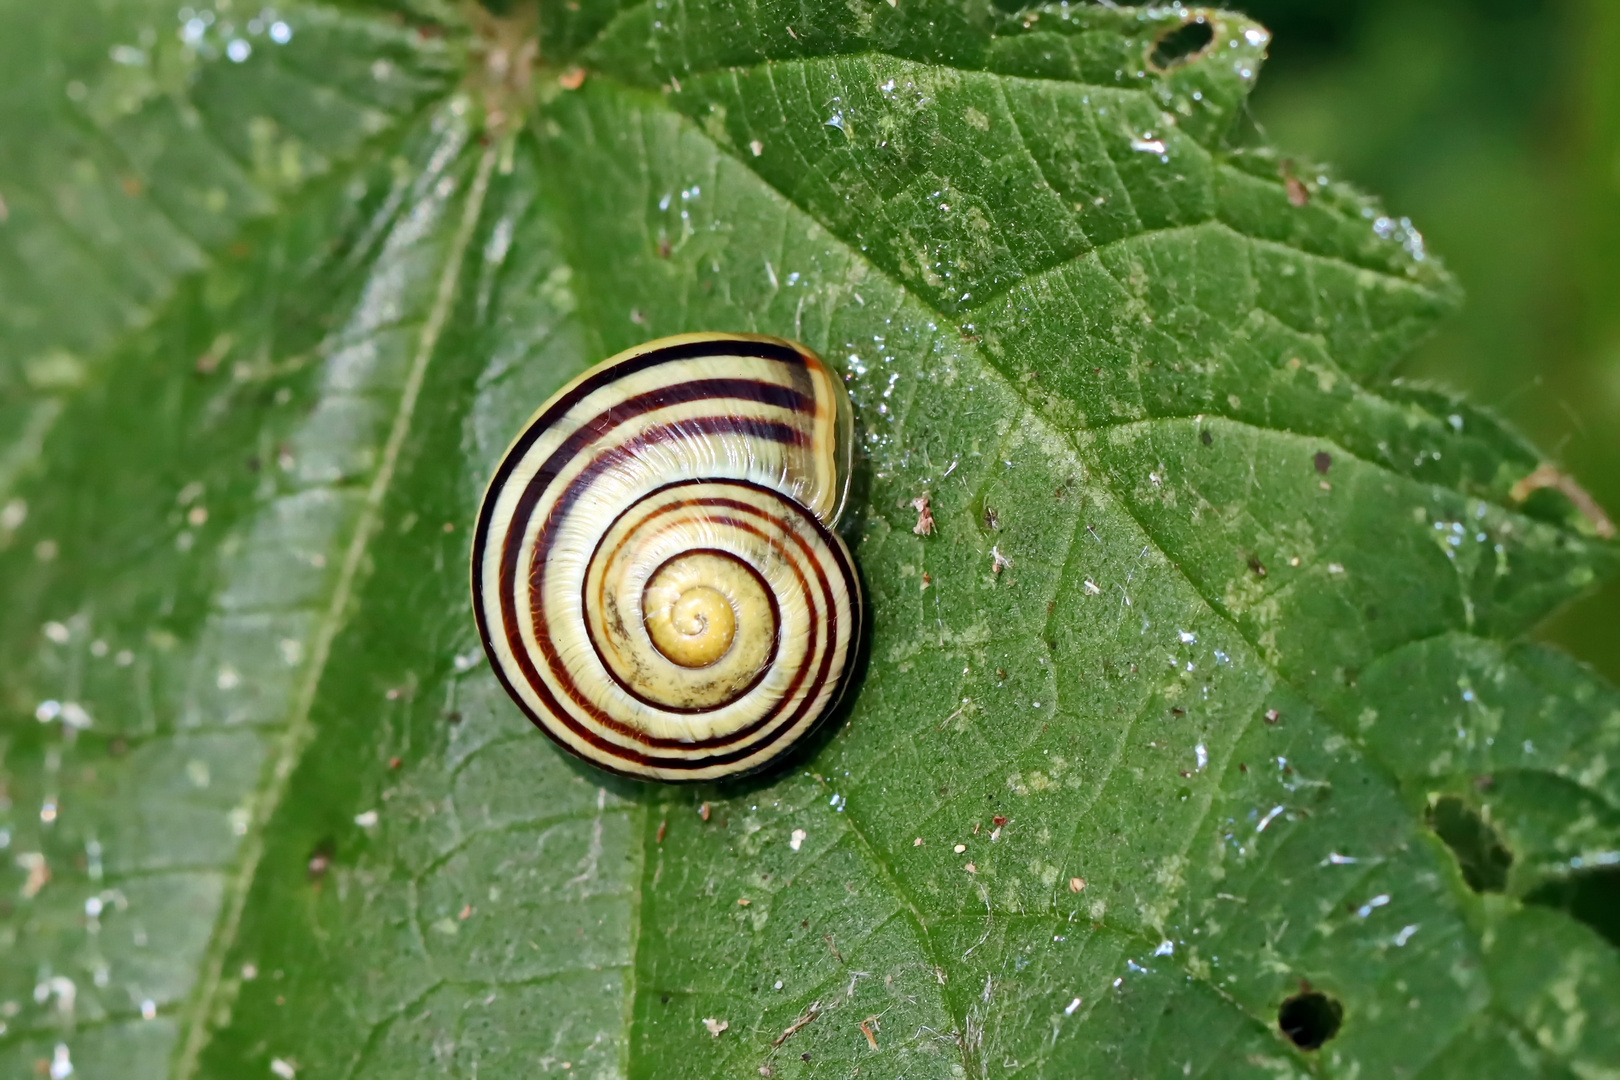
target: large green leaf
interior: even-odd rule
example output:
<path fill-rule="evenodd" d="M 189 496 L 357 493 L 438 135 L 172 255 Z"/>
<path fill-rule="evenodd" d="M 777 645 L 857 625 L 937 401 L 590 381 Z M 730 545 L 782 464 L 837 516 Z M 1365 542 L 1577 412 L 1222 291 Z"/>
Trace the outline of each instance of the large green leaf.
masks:
<path fill-rule="evenodd" d="M 1619 1076 L 1620 693 L 1521 635 L 1620 561 L 1580 509 L 1550 488 L 1521 499 L 1539 456 L 1486 414 L 1388 373 L 1456 296 L 1415 231 L 1315 169 L 1226 143 L 1268 39 L 1242 18 L 1210 14 L 1205 48 L 1177 11 L 1055 6 L 1019 12 L 913 0 L 761 5 L 578 2 L 502 19 L 415 6 L 401 18 L 316 4 L 234 16 L 223 3 L 200 38 L 170 11 L 124 3 L 107 19 L 0 3 L 4 47 L 0 339 L 7 472 L 0 474 L 0 845 L 0 1072 L 122 1077 L 649 1076 Z M 532 407 L 592 361 L 657 334 L 746 329 L 801 338 L 846 370 L 859 427 L 857 494 L 848 530 L 872 599 L 873 643 L 850 708 L 791 766 L 741 784 L 698 790 L 622 784 L 563 757 L 524 721 L 483 663 L 466 602 L 467 527 L 492 464 Z M 937 526 L 921 537 L 911 501 L 925 494 Z"/>

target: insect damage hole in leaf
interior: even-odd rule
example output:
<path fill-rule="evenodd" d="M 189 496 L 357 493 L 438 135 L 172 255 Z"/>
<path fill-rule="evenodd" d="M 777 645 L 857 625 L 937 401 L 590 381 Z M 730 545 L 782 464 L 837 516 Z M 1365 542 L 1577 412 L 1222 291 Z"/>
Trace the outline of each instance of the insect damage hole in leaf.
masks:
<path fill-rule="evenodd" d="M 1214 29 L 1204 17 L 1200 16 L 1165 32 L 1156 39 L 1149 54 L 1148 63 L 1155 71 L 1164 72 L 1196 60 L 1208 49 L 1215 37 Z"/>
<path fill-rule="evenodd" d="M 1339 1001 L 1319 991 L 1307 990 L 1284 1001 L 1278 1011 L 1278 1026 L 1296 1046 L 1304 1050 L 1315 1050 L 1334 1037 L 1340 1029 L 1343 1018 L 1343 1006 Z"/>
<path fill-rule="evenodd" d="M 1620 948 L 1620 866 L 1610 866 L 1580 870 L 1568 876 L 1545 883 L 1525 896 L 1525 903 L 1561 910 L 1590 927 L 1616 946 Z"/>
<path fill-rule="evenodd" d="M 1469 887 L 1476 892 L 1503 892 L 1513 857 L 1494 828 L 1475 810 L 1458 797 L 1446 796 L 1437 800 L 1429 811 L 1429 825 L 1456 857 L 1462 874 Z"/>

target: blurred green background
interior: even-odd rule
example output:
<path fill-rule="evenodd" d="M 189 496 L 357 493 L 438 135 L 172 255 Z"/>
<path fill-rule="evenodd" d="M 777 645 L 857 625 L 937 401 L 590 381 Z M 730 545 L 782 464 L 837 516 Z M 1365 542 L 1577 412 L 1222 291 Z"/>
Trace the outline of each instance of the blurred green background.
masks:
<path fill-rule="evenodd" d="M 1408 362 L 1403 374 L 1448 385 L 1513 421 L 1620 521 L 1620 0 L 1227 0 L 1274 30 L 1271 57 L 1252 104 L 1252 121 L 1284 150 L 1333 164 L 1334 173 L 1382 196 L 1394 216 L 1409 216 L 1467 289 L 1466 308 Z M 1620 585 L 1619 581 L 1566 609 L 1543 634 L 1620 681 Z"/>

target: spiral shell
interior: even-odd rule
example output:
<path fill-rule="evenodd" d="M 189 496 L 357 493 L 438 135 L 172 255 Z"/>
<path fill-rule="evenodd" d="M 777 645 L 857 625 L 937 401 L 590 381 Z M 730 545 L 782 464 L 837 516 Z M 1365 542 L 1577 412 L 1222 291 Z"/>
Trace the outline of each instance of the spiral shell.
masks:
<path fill-rule="evenodd" d="M 846 499 L 852 447 L 850 407 L 842 386 L 815 354 L 797 343 L 761 336 L 708 333 L 661 339 L 619 354 L 574 380 L 541 408 L 506 452 L 483 499 L 472 550 L 472 593 L 479 631 L 495 672 L 531 720 L 564 748 L 607 770 L 636 777 L 674 781 L 714 779 L 760 769 L 812 729 L 840 695 L 860 634 L 861 596 L 852 558 L 833 529 Z"/>

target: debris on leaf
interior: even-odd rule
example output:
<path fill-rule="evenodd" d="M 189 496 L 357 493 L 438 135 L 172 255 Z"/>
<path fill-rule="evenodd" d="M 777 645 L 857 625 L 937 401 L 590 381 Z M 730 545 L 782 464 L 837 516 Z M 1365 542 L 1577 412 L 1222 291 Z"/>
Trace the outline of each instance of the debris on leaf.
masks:
<path fill-rule="evenodd" d="M 1292 162 L 1284 160 L 1279 167 L 1279 175 L 1283 180 L 1288 201 L 1293 206 L 1297 208 L 1306 206 L 1310 199 L 1310 193 L 1307 185 L 1292 173 Z"/>
<path fill-rule="evenodd" d="M 913 529 L 914 534 L 924 536 L 932 535 L 934 528 L 934 519 L 931 512 L 929 495 L 925 494 L 913 499 L 910 504 L 918 513 L 918 519 Z"/>
<path fill-rule="evenodd" d="M 993 546 L 991 550 L 993 575 L 998 576 L 1005 569 L 1011 568 L 1013 564 L 1009 559 L 1000 552 L 998 546 Z"/>
<path fill-rule="evenodd" d="M 778 1048 L 788 1039 L 810 1023 L 819 1015 L 820 1009 L 820 1000 L 812 1002 L 771 1044 L 773 1049 Z"/>

